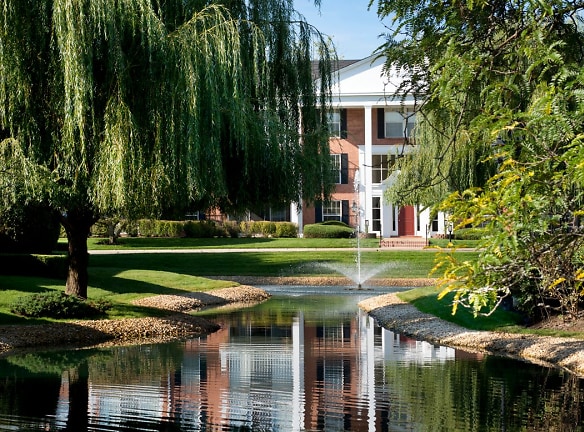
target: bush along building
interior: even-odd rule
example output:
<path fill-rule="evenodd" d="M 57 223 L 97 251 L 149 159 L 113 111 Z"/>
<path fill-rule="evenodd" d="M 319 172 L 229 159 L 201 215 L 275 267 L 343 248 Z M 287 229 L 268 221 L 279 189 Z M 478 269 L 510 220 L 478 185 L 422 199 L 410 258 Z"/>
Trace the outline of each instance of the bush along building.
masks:
<path fill-rule="evenodd" d="M 335 168 L 336 188 L 330 201 L 318 203 L 312 206 L 303 205 L 301 209 L 293 208 L 290 212 L 291 221 L 298 223 L 300 234 L 304 225 L 331 220 L 342 221 L 353 227 L 359 226 L 359 232 L 377 236 L 381 245 L 390 246 L 404 244 L 423 245 L 429 237 L 443 237 L 447 230 L 443 213 L 430 220 L 430 210 L 417 205 L 399 206 L 386 202 L 384 192 L 395 176 L 393 166 L 397 158 L 405 156 L 415 150 L 415 101 L 413 97 L 396 95 L 401 78 L 396 74 L 383 74 L 384 58 L 369 57 L 361 60 L 338 61 L 337 79 L 333 90 L 332 111 L 329 122 L 331 155 Z"/>

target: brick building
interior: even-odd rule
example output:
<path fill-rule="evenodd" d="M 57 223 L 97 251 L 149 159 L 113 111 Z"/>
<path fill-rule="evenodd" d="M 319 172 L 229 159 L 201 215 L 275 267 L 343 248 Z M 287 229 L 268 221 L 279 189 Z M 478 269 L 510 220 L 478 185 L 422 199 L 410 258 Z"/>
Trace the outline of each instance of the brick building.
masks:
<path fill-rule="evenodd" d="M 397 158 L 414 151 L 415 100 L 412 96 L 395 97 L 401 79 L 398 74 L 383 74 L 383 58 L 370 57 L 360 60 L 339 61 L 336 80 L 333 89 L 333 111 L 330 117 L 331 138 L 330 143 L 331 155 L 339 173 L 336 189 L 330 202 L 319 203 L 314 206 L 293 207 L 290 212 L 290 219 L 298 224 L 301 233 L 304 225 L 327 220 L 337 220 L 345 222 L 352 226 L 360 225 L 360 231 L 374 234 L 381 238 L 411 236 L 426 238 L 445 233 L 444 218 L 442 214 L 430 221 L 430 211 L 419 206 L 398 206 L 385 201 L 384 192 L 392 181 L 393 165 Z"/>

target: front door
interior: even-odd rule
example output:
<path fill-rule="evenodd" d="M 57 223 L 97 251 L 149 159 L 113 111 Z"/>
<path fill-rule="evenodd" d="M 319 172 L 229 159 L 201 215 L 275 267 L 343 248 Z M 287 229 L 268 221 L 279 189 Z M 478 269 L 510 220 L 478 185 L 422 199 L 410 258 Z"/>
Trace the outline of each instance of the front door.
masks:
<path fill-rule="evenodd" d="M 411 236 L 415 235 L 415 228 L 414 224 L 415 220 L 414 211 L 414 206 L 405 206 L 400 208 L 398 215 L 398 236 Z"/>

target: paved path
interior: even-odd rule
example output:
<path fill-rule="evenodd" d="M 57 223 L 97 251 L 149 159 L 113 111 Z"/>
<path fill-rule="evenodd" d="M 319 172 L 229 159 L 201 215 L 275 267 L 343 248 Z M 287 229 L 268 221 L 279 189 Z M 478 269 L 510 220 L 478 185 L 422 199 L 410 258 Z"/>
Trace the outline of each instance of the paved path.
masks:
<path fill-rule="evenodd" d="M 192 254 L 203 253 L 225 253 L 282 252 L 325 252 L 348 251 L 356 252 L 356 248 L 192 248 L 184 249 L 109 249 L 89 250 L 89 253 L 97 255 L 102 254 L 133 254 L 176 253 L 188 253 Z M 392 247 L 390 248 L 361 248 L 361 252 L 380 252 L 403 251 L 414 251 L 434 253 L 438 252 L 438 249 L 430 248 L 406 247 Z M 460 248 L 456 251 L 472 251 L 474 249 Z"/>

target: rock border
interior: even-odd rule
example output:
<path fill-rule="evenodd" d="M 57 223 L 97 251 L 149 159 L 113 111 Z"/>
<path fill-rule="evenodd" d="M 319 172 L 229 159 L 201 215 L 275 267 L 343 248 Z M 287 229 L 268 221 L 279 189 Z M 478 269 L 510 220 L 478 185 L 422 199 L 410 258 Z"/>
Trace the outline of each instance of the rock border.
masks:
<path fill-rule="evenodd" d="M 410 304 L 403 301 L 393 292 L 361 301 L 358 306 L 376 320 L 378 324 L 388 329 L 419 340 L 424 340 L 435 344 L 489 354 L 515 358 L 546 366 L 562 368 L 580 377 L 584 377 L 584 340 L 573 338 L 566 338 L 515 334 L 503 332 L 481 331 L 470 330 L 440 319 L 432 315 L 421 312 Z"/>
<path fill-rule="evenodd" d="M 217 331 L 221 326 L 204 318 L 190 315 L 186 312 L 208 306 L 230 304 L 247 305 L 263 301 L 271 296 L 264 290 L 246 285 L 214 290 L 209 292 L 197 292 L 184 295 L 170 295 L 150 296 L 135 303 L 168 311 L 168 315 L 160 317 L 128 318 L 122 319 L 80 320 L 50 323 L 41 325 L 10 325 L 0 326 L 0 354 L 11 354 L 16 350 L 61 347 L 83 348 L 109 345 L 132 344 L 162 342 L 185 337 L 199 336 Z"/>

